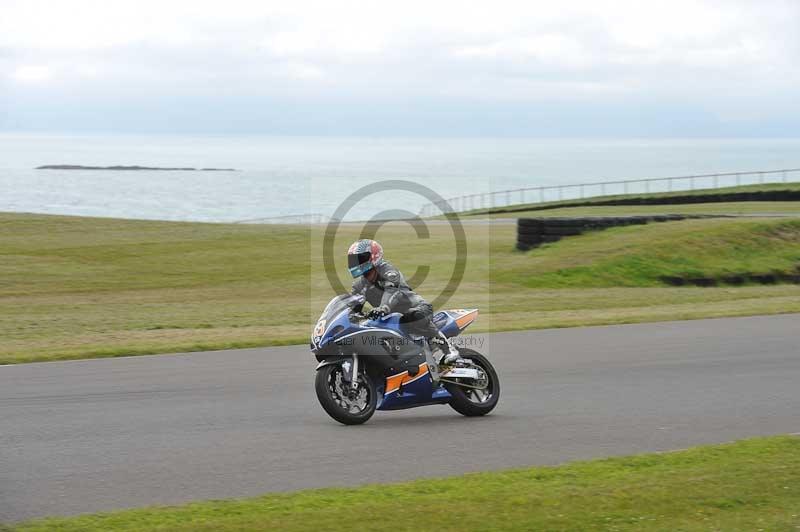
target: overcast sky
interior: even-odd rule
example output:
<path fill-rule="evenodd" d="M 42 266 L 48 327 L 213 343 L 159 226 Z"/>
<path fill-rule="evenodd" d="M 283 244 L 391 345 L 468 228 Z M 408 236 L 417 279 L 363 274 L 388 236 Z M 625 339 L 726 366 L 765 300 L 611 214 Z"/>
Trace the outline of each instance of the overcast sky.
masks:
<path fill-rule="evenodd" d="M 717 136 L 800 136 L 800 0 L 632 1 L 400 1 L 157 0 L 0 0 L 0 131 L 350 135 Z"/>

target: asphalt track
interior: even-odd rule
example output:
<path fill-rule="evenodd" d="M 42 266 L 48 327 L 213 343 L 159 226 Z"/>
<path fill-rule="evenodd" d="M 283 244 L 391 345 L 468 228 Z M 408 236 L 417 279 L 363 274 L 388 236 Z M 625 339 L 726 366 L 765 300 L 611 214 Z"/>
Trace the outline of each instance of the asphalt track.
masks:
<path fill-rule="evenodd" d="M 379 412 L 365 426 L 345 427 L 330 420 L 317 403 L 312 387 L 314 362 L 304 346 L 20 365 L 0 367 L 0 523 L 40 516 L 71 514 L 155 504 L 173 504 L 191 500 L 251 496 L 266 492 L 393 481 L 536 464 L 553 464 L 575 459 L 671 449 L 760 435 L 800 431 L 800 314 L 791 315 L 504 333 L 486 336 L 484 348 L 496 365 L 502 380 L 502 399 L 494 414 L 484 418 L 463 418 L 445 405 L 396 412 Z"/>

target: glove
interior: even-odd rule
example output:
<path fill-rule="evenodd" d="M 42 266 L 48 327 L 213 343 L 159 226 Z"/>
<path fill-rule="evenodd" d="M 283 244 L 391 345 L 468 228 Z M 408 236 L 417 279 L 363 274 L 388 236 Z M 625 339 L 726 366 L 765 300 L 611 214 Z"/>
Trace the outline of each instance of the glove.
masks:
<path fill-rule="evenodd" d="M 374 309 L 369 313 L 369 318 L 374 320 L 385 316 L 390 313 L 389 307 L 385 305 L 382 305 Z"/>

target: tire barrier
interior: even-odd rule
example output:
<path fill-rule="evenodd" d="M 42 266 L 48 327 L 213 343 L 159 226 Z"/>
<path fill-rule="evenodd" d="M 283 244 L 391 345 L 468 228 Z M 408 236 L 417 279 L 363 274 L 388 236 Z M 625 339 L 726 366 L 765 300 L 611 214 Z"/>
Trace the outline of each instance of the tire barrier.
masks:
<path fill-rule="evenodd" d="M 725 285 L 730 286 L 737 286 L 747 284 L 800 284 L 800 267 L 794 271 L 775 271 L 767 273 L 757 273 L 747 272 L 721 275 L 716 277 L 684 276 L 661 276 L 659 279 L 664 283 L 673 286 L 694 286 L 705 287 Z"/>
<path fill-rule="evenodd" d="M 517 222 L 517 249 L 525 251 L 535 248 L 544 243 L 557 241 L 564 237 L 578 235 L 588 231 L 601 230 L 613 227 L 632 225 L 640 225 L 655 222 L 679 221 L 687 219 L 727 217 L 719 215 L 688 215 L 669 214 L 665 215 L 635 216 L 611 217 L 549 218 L 519 218 Z"/>

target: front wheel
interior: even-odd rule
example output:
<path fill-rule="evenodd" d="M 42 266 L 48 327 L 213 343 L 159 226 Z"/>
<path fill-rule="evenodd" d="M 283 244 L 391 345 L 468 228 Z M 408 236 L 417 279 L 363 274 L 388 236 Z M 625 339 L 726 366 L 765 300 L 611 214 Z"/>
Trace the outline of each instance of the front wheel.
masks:
<path fill-rule="evenodd" d="M 346 425 L 353 425 L 365 423 L 374 413 L 377 402 L 376 392 L 372 381 L 363 371 L 359 371 L 357 379 L 358 387 L 354 390 L 349 382 L 344 379 L 344 370 L 340 364 L 332 364 L 321 367 L 317 372 L 315 382 L 316 395 L 323 409 L 335 420 Z"/>
<path fill-rule="evenodd" d="M 498 402 L 500 393 L 500 384 L 496 371 L 486 357 L 473 350 L 463 348 L 459 350 L 461 357 L 470 360 L 474 365 L 479 367 L 486 375 L 485 381 L 475 386 L 475 381 L 462 379 L 464 384 L 472 387 L 453 384 L 445 384 L 446 389 L 453 396 L 449 404 L 455 410 L 465 416 L 484 416 L 494 409 Z"/>

